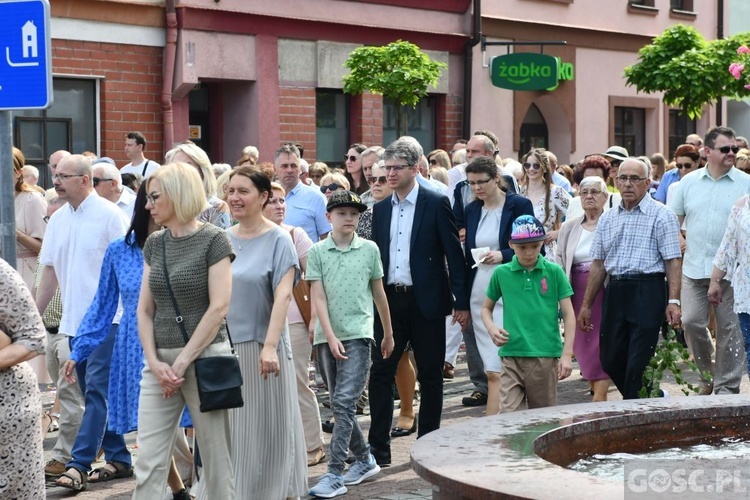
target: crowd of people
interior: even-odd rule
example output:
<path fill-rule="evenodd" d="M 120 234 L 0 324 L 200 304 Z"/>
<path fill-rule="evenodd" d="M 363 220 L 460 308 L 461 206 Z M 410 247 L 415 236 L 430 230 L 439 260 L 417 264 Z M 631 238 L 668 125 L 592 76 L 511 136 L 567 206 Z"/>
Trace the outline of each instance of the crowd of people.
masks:
<path fill-rule="evenodd" d="M 161 498 L 168 486 L 175 499 L 335 497 L 391 465 L 391 440 L 417 432 L 418 438 L 441 427 L 444 379 L 453 377 L 457 349 L 463 340 L 473 391 L 462 400 L 465 406 L 486 406 L 486 415 L 556 405 L 557 382 L 571 375 L 575 359 L 595 401 L 606 400 L 611 382 L 625 398 L 636 398 L 665 323 L 684 331 L 685 342 L 703 374 L 701 394 L 738 393 L 750 344 L 750 176 L 743 171 L 741 141 L 729 127 L 715 127 L 702 138 L 693 134 L 669 156 L 633 157 L 620 145 L 561 166 L 553 153 L 537 147 L 523 154 L 520 162 L 501 159 L 493 132 L 483 129 L 448 150 L 425 152 L 414 138 L 402 137 L 385 147 L 352 144 L 344 155 L 343 168 L 305 162 L 299 146 L 285 142 L 265 164 L 257 147 L 245 147 L 235 167 L 212 163 L 200 146 L 185 140 L 167 153 L 163 165 L 145 157 L 146 138 L 136 131 L 125 136 L 125 151 L 131 162 L 120 170 L 110 158 L 58 151 L 49 157 L 54 189 L 40 189 L 20 150 L 14 149 L 18 270 L 0 261 L 0 377 L 4 391 L 0 411 L 22 426 L 3 424 L 2 469 L 12 480 L 0 485 L 0 497 L 39 498 L 46 482 L 80 492 L 93 483 L 137 476 L 134 498 Z M 242 381 L 242 407 L 202 412 L 195 360 L 237 354 Z M 333 419 L 324 423 L 307 373 L 312 358 L 328 392 Z M 58 392 L 52 412 L 43 412 L 36 383 L 51 378 Z M 43 464 L 42 439 L 49 431 L 58 431 L 51 460 Z M 327 471 L 310 489 L 307 468 L 327 460 Z M 139 457 L 133 461 L 123 435 L 137 430 Z M 369 399 L 371 423 L 365 435 L 356 416 Z M 394 423 L 394 387 L 402 402 Z M 420 393 L 419 414 L 414 411 L 415 387 Z M 92 469 L 102 455 L 106 465 Z"/>

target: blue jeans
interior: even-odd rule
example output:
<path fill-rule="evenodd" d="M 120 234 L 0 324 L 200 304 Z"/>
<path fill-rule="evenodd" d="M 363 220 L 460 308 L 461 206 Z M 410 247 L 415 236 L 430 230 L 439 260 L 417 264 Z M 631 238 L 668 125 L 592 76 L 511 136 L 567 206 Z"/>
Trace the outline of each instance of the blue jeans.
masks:
<path fill-rule="evenodd" d="M 113 324 L 106 338 L 99 346 L 95 348 L 87 359 L 76 366 L 76 372 L 81 390 L 84 395 L 85 407 L 79 431 L 72 450 L 72 460 L 66 464 L 66 468 L 73 467 L 82 471 L 89 471 L 100 447 L 104 449 L 106 460 L 118 462 L 131 467 L 131 456 L 128 450 L 123 436 L 107 430 L 108 408 L 108 390 L 112 353 L 117 332 L 118 324 Z"/>
<path fill-rule="evenodd" d="M 326 375 L 331 402 L 331 407 L 335 420 L 335 424 L 329 446 L 331 458 L 328 464 L 328 473 L 342 475 L 349 449 L 358 461 L 369 461 L 369 446 L 356 419 L 356 404 L 366 385 L 370 363 L 370 352 L 373 341 L 369 339 L 355 339 L 342 342 L 347 360 L 337 360 L 333 357 L 327 343 L 316 345 L 319 363 Z"/>
<path fill-rule="evenodd" d="M 744 339 L 745 350 L 747 362 L 747 370 L 750 377 L 750 314 L 746 313 L 739 313 L 738 315 L 741 329 Z"/>

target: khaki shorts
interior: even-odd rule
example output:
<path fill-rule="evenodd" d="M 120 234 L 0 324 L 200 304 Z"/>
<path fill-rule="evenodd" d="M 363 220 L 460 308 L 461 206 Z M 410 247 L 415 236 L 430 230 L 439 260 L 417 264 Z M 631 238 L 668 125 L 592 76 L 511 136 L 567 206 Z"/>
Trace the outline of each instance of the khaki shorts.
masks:
<path fill-rule="evenodd" d="M 558 374 L 558 358 L 551 358 L 502 357 L 502 370 L 500 374 L 500 412 L 505 413 L 523 410 L 525 400 L 529 409 L 551 406 L 556 405 Z"/>

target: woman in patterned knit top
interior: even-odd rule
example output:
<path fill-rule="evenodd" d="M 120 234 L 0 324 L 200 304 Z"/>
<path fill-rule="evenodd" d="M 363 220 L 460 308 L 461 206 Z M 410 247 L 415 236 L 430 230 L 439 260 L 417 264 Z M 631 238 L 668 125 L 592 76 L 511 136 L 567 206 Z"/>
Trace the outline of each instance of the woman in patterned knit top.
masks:
<path fill-rule="evenodd" d="M 163 496 L 175 433 L 185 404 L 190 410 L 203 463 L 201 482 L 204 486 L 205 498 L 235 499 L 233 468 L 231 464 L 229 410 L 201 412 L 193 361 L 200 357 L 231 355 L 225 320 L 231 292 L 231 261 L 234 255 L 226 233 L 214 225 L 198 222 L 195 217 L 205 208 L 206 200 L 200 177 L 196 169 L 182 162 L 162 166 L 147 179 L 147 208 L 157 224 L 167 228 L 151 235 L 143 246 L 144 268 L 138 311 L 138 326 L 145 359 L 142 377 L 138 418 L 138 437 L 139 457 L 135 469 L 137 481 L 133 499 L 152 500 Z M 189 339 L 185 342 L 180 325 L 176 320 L 180 315 Z M 167 275 L 179 312 L 175 311 L 167 281 Z"/>

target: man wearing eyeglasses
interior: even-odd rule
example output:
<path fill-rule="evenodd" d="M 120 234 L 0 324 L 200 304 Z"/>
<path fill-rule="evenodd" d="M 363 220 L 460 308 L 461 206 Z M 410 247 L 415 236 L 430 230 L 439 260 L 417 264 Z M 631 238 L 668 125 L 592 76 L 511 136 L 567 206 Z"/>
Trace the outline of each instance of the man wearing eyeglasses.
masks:
<path fill-rule="evenodd" d="M 445 317 L 452 313 L 454 320 L 465 326 L 468 321 L 469 295 L 466 287 L 465 264 L 448 198 L 418 185 L 416 179 L 421 147 L 410 138 L 402 138 L 388 145 L 384 153 L 386 178 L 394 194 L 375 204 L 373 210 L 372 239 L 380 249 L 395 345 L 392 356 L 384 359 L 378 349 L 372 349 L 372 365 L 369 384 L 371 423 L 368 440 L 377 463 L 382 466 L 391 464 L 390 434 L 393 414 L 393 398 L 392 387 L 397 366 L 408 341 L 413 348 L 422 395 L 418 423 L 419 437 L 439 428 L 443 404 L 443 374 L 446 333 Z M 375 341 L 379 344 L 383 337 L 383 328 L 377 315 L 375 321 Z"/>
<path fill-rule="evenodd" d="M 125 234 L 129 222 L 123 211 L 93 192 L 91 160 L 81 155 L 66 156 L 58 165 L 54 179 L 55 189 L 59 197 L 68 203 L 50 217 L 39 261 L 44 267 L 36 296 L 36 303 L 40 312 L 44 312 L 59 284 L 63 307 L 57 334 L 73 338 L 98 288 L 100 270 L 108 244 Z M 59 476 L 64 472 L 82 478 L 90 469 L 100 445 L 104 448 L 107 460 L 124 461 L 130 457 L 122 437 L 106 432 L 108 377 L 101 375 L 108 373 L 116 328 L 114 324 L 103 343 L 94 350 L 88 360 L 77 365 L 79 385 L 84 388 L 85 407 L 79 431 L 72 449 L 72 459 L 66 464 L 53 460 L 44 468 L 48 476 Z M 69 484 L 70 478 L 61 477 L 59 481 Z"/>
<path fill-rule="evenodd" d="M 117 205 L 126 215 L 130 220 L 132 217 L 136 198 L 136 194 L 130 189 L 122 185 L 122 179 L 121 174 L 117 167 L 102 159 L 93 164 L 93 185 L 99 196 L 104 198 Z"/>
<path fill-rule="evenodd" d="M 720 280 L 723 301 L 714 307 L 717 323 L 715 349 L 708 329 L 709 317 L 707 296 L 714 258 L 724 234 L 729 215 L 736 200 L 750 191 L 750 176 L 734 167 L 735 157 L 739 149 L 736 144 L 734 131 L 727 127 L 715 127 L 706 134 L 704 151 L 707 159 L 707 166 L 684 176 L 676 186 L 668 205 L 677 215 L 681 223 L 685 222 L 686 238 L 686 249 L 683 262 L 682 291 L 681 297 L 684 314 L 683 326 L 687 343 L 699 368 L 713 374 L 713 391 L 717 394 L 739 394 L 744 364 L 743 357 L 737 354 L 743 352 L 743 338 L 739 325 L 739 320 L 733 309 L 734 303 L 733 288 L 728 280 Z M 711 394 L 711 381 L 705 380 L 702 393 Z M 711 359 L 715 353 L 715 364 Z"/>
<path fill-rule="evenodd" d="M 679 224 L 673 212 L 647 195 L 650 182 L 648 165 L 637 158 L 631 157 L 624 160 L 619 167 L 616 182 L 623 201 L 619 206 L 603 213 L 597 226 L 590 251 L 593 260 L 578 320 L 579 326 L 586 331 L 594 328 L 591 322 L 591 304 L 608 275 L 610 280 L 603 301 L 602 322 L 600 326 L 600 359 L 603 367 L 625 399 L 636 399 L 641 388 L 643 373 L 655 351 L 664 316 L 673 327 L 680 325 L 680 265 Z"/>

